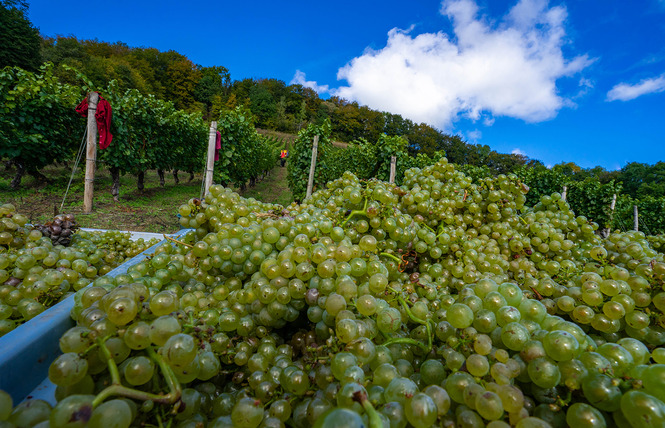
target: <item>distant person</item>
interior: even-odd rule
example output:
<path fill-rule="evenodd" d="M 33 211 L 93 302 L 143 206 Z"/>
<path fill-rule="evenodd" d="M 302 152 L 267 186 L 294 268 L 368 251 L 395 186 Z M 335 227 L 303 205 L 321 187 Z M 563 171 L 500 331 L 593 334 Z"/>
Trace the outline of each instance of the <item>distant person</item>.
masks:
<path fill-rule="evenodd" d="M 289 154 L 288 151 L 289 150 L 281 150 L 280 155 L 281 168 L 282 167 L 284 167 Z"/>

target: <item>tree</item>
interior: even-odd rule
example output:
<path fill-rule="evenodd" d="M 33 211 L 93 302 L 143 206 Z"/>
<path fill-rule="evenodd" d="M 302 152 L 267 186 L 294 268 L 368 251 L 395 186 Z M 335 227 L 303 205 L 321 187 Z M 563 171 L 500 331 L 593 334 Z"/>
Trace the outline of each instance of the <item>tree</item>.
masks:
<path fill-rule="evenodd" d="M 0 69 L 6 66 L 15 66 L 32 71 L 36 71 L 41 64 L 40 46 L 41 40 L 38 31 L 26 17 L 28 8 L 26 0 L 0 0 Z"/>
<path fill-rule="evenodd" d="M 262 127 L 270 127 L 276 121 L 274 121 L 276 114 L 276 103 L 274 97 L 266 87 L 262 85 L 256 85 L 251 88 L 249 92 L 250 108 L 252 113 L 255 117 L 257 126 Z"/>
<path fill-rule="evenodd" d="M 194 92 L 194 96 L 195 100 L 203 104 L 206 110 L 206 116 L 209 118 L 215 118 L 219 116 L 219 107 L 214 108 L 215 105 L 220 106 L 223 99 L 227 97 L 231 82 L 230 73 L 226 67 L 219 66 L 205 67 L 198 65 L 197 68 L 201 74 L 201 78 L 196 85 Z"/>

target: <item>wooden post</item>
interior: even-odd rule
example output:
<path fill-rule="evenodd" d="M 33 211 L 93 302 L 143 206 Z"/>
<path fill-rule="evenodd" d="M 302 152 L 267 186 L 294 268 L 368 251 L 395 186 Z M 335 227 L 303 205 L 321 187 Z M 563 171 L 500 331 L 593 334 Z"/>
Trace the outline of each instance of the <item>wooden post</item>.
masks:
<path fill-rule="evenodd" d="M 562 193 L 561 198 L 564 201 L 566 201 L 567 193 L 567 185 L 565 185 L 564 184 Z"/>
<path fill-rule="evenodd" d="M 610 206 L 610 226 L 613 219 L 617 196 L 616 192 L 613 196 Z M 600 234 L 602 238 L 608 238 L 611 232 L 611 227 L 608 227 L 606 228 L 601 229 Z"/>
<path fill-rule="evenodd" d="M 306 193 L 306 197 L 310 197 L 312 193 L 313 188 L 314 174 L 316 163 L 318 148 L 319 135 L 315 135 L 313 142 L 311 162 L 309 175 L 307 189 Z"/>
<path fill-rule="evenodd" d="M 204 191 L 202 197 L 205 197 L 213 181 L 215 151 L 216 141 L 217 121 L 212 121 L 210 126 L 209 135 L 209 142 L 207 156 L 206 169 L 206 173 L 204 179 Z"/>
<path fill-rule="evenodd" d="M 83 209 L 85 214 L 92 213 L 94 187 L 94 183 L 96 164 L 96 159 L 98 132 L 95 115 L 99 97 L 98 92 L 93 92 L 88 95 L 87 135 L 86 158 L 86 167 L 84 189 L 84 197 Z"/>
<path fill-rule="evenodd" d="M 389 183 L 392 184 L 395 182 L 396 170 L 396 156 L 391 156 L 390 171 L 389 179 Z"/>
<path fill-rule="evenodd" d="M 639 231 L 638 210 L 638 206 L 636 205 L 634 205 L 634 231 Z"/>

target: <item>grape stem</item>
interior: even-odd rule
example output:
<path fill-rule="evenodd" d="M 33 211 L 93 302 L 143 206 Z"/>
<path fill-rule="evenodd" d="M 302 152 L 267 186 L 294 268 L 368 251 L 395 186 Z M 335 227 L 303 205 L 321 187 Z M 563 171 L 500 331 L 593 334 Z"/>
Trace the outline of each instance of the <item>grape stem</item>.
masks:
<path fill-rule="evenodd" d="M 118 368 L 108 348 L 105 344 L 103 339 L 99 339 L 97 343 L 103 355 L 107 362 L 112 384 L 100 392 L 93 401 L 93 409 L 100 404 L 107 398 L 111 396 L 121 396 L 142 401 L 150 400 L 158 403 L 167 404 L 172 404 L 177 402 L 181 396 L 181 387 L 175 375 L 171 369 L 161 357 L 150 347 L 146 349 L 148 354 L 159 366 L 163 374 L 169 390 L 169 394 L 154 394 L 127 387 L 122 385 Z"/>
<path fill-rule="evenodd" d="M 347 222 L 353 217 L 356 215 L 362 215 L 367 216 L 367 212 L 368 198 L 365 198 L 364 206 L 362 210 L 352 210 L 351 212 L 346 219 L 346 220 L 339 226 L 344 227 Z"/>
<path fill-rule="evenodd" d="M 193 248 L 194 246 L 181 241 L 175 239 L 165 234 L 163 234 L 164 238 L 169 241 L 175 243 L 180 244 L 189 248 Z"/>
<path fill-rule="evenodd" d="M 389 288 L 395 295 L 397 299 L 400 303 L 411 320 L 426 327 L 428 342 L 426 346 L 421 343 L 416 341 L 413 339 L 399 338 L 391 339 L 387 342 L 396 343 L 412 343 L 410 342 L 392 342 L 400 339 L 405 339 L 413 342 L 417 345 L 427 353 L 431 351 L 433 344 L 433 336 L 431 324 L 426 320 L 421 319 L 414 315 L 406 301 L 402 296 L 400 292 L 399 294 L 394 288 Z"/>
<path fill-rule="evenodd" d="M 364 389 L 354 392 L 353 396 L 353 400 L 361 404 L 363 408 L 367 414 L 368 418 L 368 428 L 382 428 L 383 424 L 382 420 L 379 414 L 373 406 L 367 396 L 367 393 Z"/>
<path fill-rule="evenodd" d="M 402 344 L 413 345 L 418 347 L 422 349 L 425 353 L 429 353 L 431 349 L 424 344 L 414 339 L 410 338 L 392 338 L 383 343 L 382 345 L 387 346 L 394 344 Z"/>
<path fill-rule="evenodd" d="M 420 224 L 431 231 L 431 232 L 436 233 L 432 228 L 423 222 L 423 223 Z"/>
<path fill-rule="evenodd" d="M 399 264 L 401 264 L 403 261 L 395 255 L 388 253 L 383 252 L 379 254 L 379 255 L 388 257 L 393 259 L 394 260 Z"/>

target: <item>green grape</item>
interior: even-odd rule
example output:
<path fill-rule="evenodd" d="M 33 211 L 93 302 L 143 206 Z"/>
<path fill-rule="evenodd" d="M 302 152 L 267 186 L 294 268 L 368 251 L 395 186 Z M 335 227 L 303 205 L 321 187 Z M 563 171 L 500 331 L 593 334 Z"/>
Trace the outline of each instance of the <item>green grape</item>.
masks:
<path fill-rule="evenodd" d="M 114 399 L 103 403 L 96 407 L 93 411 L 88 424 L 89 428 L 128 428 L 132 421 L 132 411 L 127 401 L 120 399 Z"/>
<path fill-rule="evenodd" d="M 556 361 L 566 361 L 576 357 L 580 347 L 576 338 L 571 334 L 565 331 L 557 330 L 548 333 L 543 339 L 543 346 L 548 356 Z"/>
<path fill-rule="evenodd" d="M 595 408 L 585 403 L 573 403 L 568 409 L 566 413 L 566 421 L 569 426 L 585 428 L 605 428 L 607 425 L 603 415 Z"/>
<path fill-rule="evenodd" d="M 501 328 L 501 339 L 504 345 L 511 350 L 516 351 L 520 351 L 528 341 L 530 337 L 529 331 L 522 325 L 516 322 L 510 322 Z"/>
<path fill-rule="evenodd" d="M 445 368 L 443 364 L 439 360 L 435 359 L 430 359 L 423 362 L 420 367 L 421 378 L 426 385 L 440 385 L 446 377 Z"/>
<path fill-rule="evenodd" d="M 75 384 L 82 380 L 85 376 L 88 370 L 88 364 L 87 360 L 81 358 L 77 353 L 70 352 L 61 355 L 54 360 L 49 367 L 48 374 L 49 379 L 56 385 L 61 386 L 70 386 Z"/>
<path fill-rule="evenodd" d="M 31 399 L 23 401 L 16 406 L 5 423 L 14 424 L 6 426 L 10 427 L 14 426 L 19 428 L 26 427 L 32 427 L 44 421 L 48 421 L 52 410 L 51 406 L 47 401 L 36 399 Z"/>
<path fill-rule="evenodd" d="M 6 421 L 9 417 L 12 411 L 13 407 L 13 401 L 10 394 L 4 391 L 0 390 L 0 421 Z"/>
<path fill-rule="evenodd" d="M 502 400 L 498 394 L 490 391 L 486 391 L 476 396 L 475 403 L 475 407 L 480 415 L 487 420 L 497 420 L 501 418 L 504 412 Z"/>
<path fill-rule="evenodd" d="M 150 333 L 151 329 L 149 324 L 143 321 L 139 321 L 132 324 L 126 328 L 123 338 L 126 345 L 131 349 L 138 350 L 147 348 L 151 343 Z"/>
<path fill-rule="evenodd" d="M 377 327 L 381 332 L 386 333 L 391 333 L 397 331 L 400 327 L 402 323 L 401 315 L 399 311 L 395 308 L 389 307 L 377 313 L 377 320 L 376 318 Z"/>
<path fill-rule="evenodd" d="M 488 360 L 485 356 L 477 354 L 471 354 L 466 360 L 466 367 L 468 371 L 472 376 L 479 377 L 483 377 L 490 372 L 490 365 Z"/>
<path fill-rule="evenodd" d="M 119 326 L 123 326 L 134 320 L 138 312 L 138 306 L 133 299 L 126 297 L 120 297 L 111 302 L 108 307 L 106 312 L 110 321 Z"/>
<path fill-rule="evenodd" d="M 515 426 L 515 428 L 553 428 L 550 424 L 536 417 L 527 417 L 520 420 Z"/>
<path fill-rule="evenodd" d="M 169 337 L 173 336 L 175 334 L 180 333 L 181 327 L 177 320 L 172 316 L 166 315 L 157 318 L 151 322 L 149 335 L 151 342 L 156 345 L 161 346 L 165 344 Z"/>
<path fill-rule="evenodd" d="M 197 351 L 196 343 L 193 337 L 188 334 L 182 333 L 178 333 L 169 337 L 165 343 L 160 349 L 160 351 L 166 362 L 173 366 L 181 367 L 190 363 L 196 355 Z"/>
<path fill-rule="evenodd" d="M 621 398 L 620 405 L 623 415 L 628 415 L 626 419 L 630 423 L 632 427 L 660 427 L 665 425 L 665 404 L 660 400 L 644 392 L 636 390 L 632 390 L 625 393 Z"/>
<path fill-rule="evenodd" d="M 651 354 L 651 356 L 656 363 L 659 364 L 665 364 L 665 348 L 661 347 L 654 349 Z"/>
<path fill-rule="evenodd" d="M 527 366 L 528 374 L 532 382 L 542 388 L 551 388 L 555 386 L 559 383 L 561 376 L 559 369 L 555 362 L 547 357 L 543 357 L 532 360 Z"/>
<path fill-rule="evenodd" d="M 416 393 L 412 398 L 408 399 L 404 405 L 406 418 L 410 424 L 417 428 L 424 428 L 432 426 L 437 419 L 438 413 L 436 405 L 432 399 L 427 394 L 421 393 Z"/>
<path fill-rule="evenodd" d="M 409 379 L 401 377 L 394 377 L 385 388 L 384 395 L 386 402 L 395 401 L 403 405 L 405 405 L 406 400 L 418 392 L 418 389 L 415 383 Z"/>
<path fill-rule="evenodd" d="M 344 408 L 333 408 L 322 415 L 314 426 L 314 428 L 353 428 L 366 426 L 359 414 L 351 410 Z"/>
<path fill-rule="evenodd" d="M 459 329 L 469 327 L 473 323 L 474 315 L 472 310 L 467 305 L 459 303 L 455 303 L 448 309 L 447 316 L 446 320 L 454 327 Z"/>
<path fill-rule="evenodd" d="M 152 360 L 144 356 L 137 356 L 135 357 L 129 358 L 124 366 L 123 374 L 127 382 L 131 385 L 142 385 L 148 382 L 153 377 L 155 366 Z"/>
<path fill-rule="evenodd" d="M 69 395 L 57 403 L 50 414 L 49 421 L 49 426 L 56 428 L 83 428 L 88 424 L 93 412 L 92 404 L 95 397 L 94 395 Z"/>
<path fill-rule="evenodd" d="M 231 413 L 231 418 L 233 422 L 234 426 L 241 428 L 253 428 L 258 427 L 262 420 L 263 420 L 264 414 L 263 404 L 259 401 L 249 397 L 238 400 L 235 404 Z"/>

